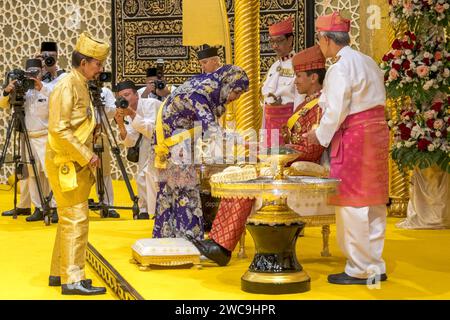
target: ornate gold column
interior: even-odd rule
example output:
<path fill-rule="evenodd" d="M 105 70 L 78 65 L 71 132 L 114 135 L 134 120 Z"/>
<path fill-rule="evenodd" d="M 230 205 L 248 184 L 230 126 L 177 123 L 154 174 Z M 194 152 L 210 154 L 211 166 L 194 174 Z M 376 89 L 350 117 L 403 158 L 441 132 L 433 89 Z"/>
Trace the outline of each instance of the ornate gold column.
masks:
<path fill-rule="evenodd" d="M 257 130 L 256 126 L 256 122 L 261 112 L 259 102 L 260 62 L 259 54 L 260 52 L 259 15 L 259 0 L 235 0 L 235 64 L 243 68 L 249 77 L 250 81 L 250 86 L 249 91 L 242 95 L 235 106 L 236 128 L 245 138 L 252 134 L 246 130 L 252 129 Z"/>
<path fill-rule="evenodd" d="M 388 215 L 395 217 L 406 217 L 408 201 L 409 201 L 409 193 L 410 173 L 402 173 L 395 162 L 389 157 L 389 195 L 391 202 L 388 208 Z M 387 99 L 387 107 L 389 114 L 389 118 L 394 121 L 398 118 L 397 110 L 398 106 L 407 103 L 407 96 L 399 99 Z M 406 31 L 406 25 L 404 24 L 397 26 L 393 26 L 389 23 L 388 28 L 388 33 L 389 45 L 393 42 L 397 36 Z M 390 146 L 392 146 L 394 137 L 392 130 L 390 132 Z"/>

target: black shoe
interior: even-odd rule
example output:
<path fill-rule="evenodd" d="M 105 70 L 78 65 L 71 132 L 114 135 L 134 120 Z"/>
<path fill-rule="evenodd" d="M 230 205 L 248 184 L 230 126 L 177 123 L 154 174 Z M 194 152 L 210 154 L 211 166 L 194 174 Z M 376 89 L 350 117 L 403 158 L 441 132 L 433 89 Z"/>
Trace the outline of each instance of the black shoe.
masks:
<path fill-rule="evenodd" d="M 368 283 L 368 279 L 364 279 L 352 277 L 348 275 L 344 272 L 337 274 L 332 274 L 328 276 L 328 282 L 334 284 L 350 285 L 355 284 L 362 285 L 375 284 L 376 281 L 386 281 L 388 276 L 384 273 L 379 276 L 380 277 L 374 277 L 370 282 L 372 283 Z"/>
<path fill-rule="evenodd" d="M 55 209 L 52 211 L 51 218 L 51 223 L 58 223 L 59 219 L 57 211 L 57 209 Z"/>
<path fill-rule="evenodd" d="M 148 219 L 146 220 L 150 219 L 149 214 L 146 212 L 140 212 L 138 216 L 137 215 L 137 219 Z"/>
<path fill-rule="evenodd" d="M 98 207 L 98 203 L 97 203 L 92 199 L 89 198 L 88 201 L 88 208 L 92 210 L 96 210 L 100 209 Z"/>
<path fill-rule="evenodd" d="M 61 286 L 61 280 L 60 276 L 49 276 L 49 286 Z M 92 285 L 92 280 L 90 279 L 85 279 L 87 280 L 83 280 L 87 287 L 91 287 Z"/>
<path fill-rule="evenodd" d="M 231 252 L 221 246 L 211 239 L 203 240 L 198 240 L 189 235 L 185 236 L 193 243 L 200 252 L 203 255 L 209 259 L 215 262 L 220 266 L 224 266 L 227 265 L 231 258 Z"/>
<path fill-rule="evenodd" d="M 115 210 L 109 210 L 108 213 L 107 217 L 112 218 L 120 218 L 120 214 Z"/>
<path fill-rule="evenodd" d="M 26 221 L 29 222 L 39 221 L 44 220 L 44 218 L 43 211 L 36 207 L 34 213 L 30 216 L 26 218 Z"/>
<path fill-rule="evenodd" d="M 31 215 L 31 208 L 15 208 L 17 215 Z M 2 212 L 1 216 L 13 216 L 14 214 L 14 209 L 13 209 L 6 211 Z"/>
<path fill-rule="evenodd" d="M 64 284 L 60 287 L 62 287 L 62 294 L 65 295 L 94 295 L 105 294 L 106 292 L 106 288 L 104 287 L 97 287 L 89 286 L 85 280 L 84 280 L 71 284 Z"/>

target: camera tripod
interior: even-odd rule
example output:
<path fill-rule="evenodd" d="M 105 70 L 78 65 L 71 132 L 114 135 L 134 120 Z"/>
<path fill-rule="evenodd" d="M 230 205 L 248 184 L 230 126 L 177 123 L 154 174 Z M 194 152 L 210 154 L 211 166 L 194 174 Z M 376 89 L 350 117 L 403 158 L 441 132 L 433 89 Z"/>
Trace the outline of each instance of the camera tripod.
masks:
<path fill-rule="evenodd" d="M 91 81 L 89 84 L 90 95 L 94 106 L 96 120 L 97 122 L 94 134 L 93 145 L 94 152 L 100 160 L 101 165 L 96 168 L 96 183 L 98 198 L 98 204 L 90 205 L 90 209 L 95 210 L 99 210 L 101 218 L 107 217 L 110 209 L 131 209 L 133 214 L 133 218 L 137 220 L 139 213 L 139 207 L 138 203 L 139 199 L 135 194 L 132 187 L 120 154 L 120 149 L 109 122 L 106 113 L 104 103 L 101 98 L 101 94 L 102 82 L 96 81 Z M 121 173 L 125 182 L 130 198 L 133 202 L 132 207 L 116 206 L 111 206 L 104 203 L 105 186 L 103 178 L 103 159 L 102 154 L 104 150 L 103 136 L 105 136 L 111 148 L 111 150 L 118 164 Z"/>
<path fill-rule="evenodd" d="M 17 185 L 18 177 L 17 173 L 19 164 L 23 164 L 27 163 L 31 164 L 34 174 L 43 212 L 45 225 L 50 225 L 50 206 L 49 204 L 52 197 L 52 193 L 47 197 L 44 196 L 37 168 L 25 122 L 25 111 L 23 105 L 24 100 L 22 99 L 13 98 L 11 105 L 13 109 L 13 113 L 7 129 L 6 139 L 0 158 L 0 170 L 5 163 L 14 163 L 14 174 L 15 178 L 14 185 L 14 210 L 13 219 L 17 219 L 17 213 L 16 209 L 17 201 Z M 23 135 L 24 140 L 29 162 L 22 161 L 21 150 L 21 135 Z M 6 157 L 13 133 L 14 132 L 13 155 L 12 161 L 6 162 Z"/>

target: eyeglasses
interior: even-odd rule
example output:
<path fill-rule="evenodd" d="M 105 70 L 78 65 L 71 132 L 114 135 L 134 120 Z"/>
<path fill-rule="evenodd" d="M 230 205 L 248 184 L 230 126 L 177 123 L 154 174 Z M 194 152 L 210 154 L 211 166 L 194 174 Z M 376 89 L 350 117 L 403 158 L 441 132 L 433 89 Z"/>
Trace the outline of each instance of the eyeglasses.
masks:
<path fill-rule="evenodd" d="M 274 45 L 280 46 L 281 44 L 287 40 L 287 38 L 283 38 L 281 39 L 269 39 L 269 44 L 273 46 Z"/>

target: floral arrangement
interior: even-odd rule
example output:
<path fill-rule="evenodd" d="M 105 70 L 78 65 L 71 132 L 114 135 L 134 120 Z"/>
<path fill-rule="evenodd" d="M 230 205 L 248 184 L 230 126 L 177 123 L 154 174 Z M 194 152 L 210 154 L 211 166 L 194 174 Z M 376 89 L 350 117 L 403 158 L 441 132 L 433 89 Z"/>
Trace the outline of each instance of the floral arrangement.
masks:
<path fill-rule="evenodd" d="M 445 171 L 450 173 L 450 40 L 446 38 L 444 29 L 449 28 L 448 14 L 450 5 L 448 0 L 389 0 L 391 20 L 395 25 L 405 20 L 409 30 L 393 41 L 391 48 L 383 57 L 380 66 L 384 73 L 384 78 L 388 97 L 402 101 L 395 104 L 397 111 L 397 116 L 388 122 L 394 134 L 394 141 L 391 151 L 392 159 L 398 163 L 400 169 L 413 169 L 416 165 L 422 170 L 435 164 Z"/>
<path fill-rule="evenodd" d="M 422 43 L 413 32 L 407 31 L 402 38 L 395 39 L 391 46 L 391 50 L 384 55 L 380 66 L 385 73 L 385 81 L 387 92 L 390 97 L 395 98 L 414 93 L 414 98 L 417 103 L 425 103 L 433 98 L 437 92 L 444 92 L 449 93 L 450 77 L 450 43 L 444 41 L 443 37 L 434 35 Z"/>
<path fill-rule="evenodd" d="M 450 22 L 448 18 L 450 5 L 447 0 L 389 0 L 390 10 L 390 21 L 395 25 L 402 21 L 406 21 L 411 31 L 412 30 L 416 30 L 417 26 L 423 26 L 424 22 L 430 23 L 436 26 L 448 27 Z"/>
<path fill-rule="evenodd" d="M 428 104 L 421 105 L 421 108 L 417 108 L 413 103 L 404 104 L 397 121 L 390 120 L 389 124 L 394 133 L 394 142 L 392 150 L 392 157 L 399 165 L 400 169 L 411 169 L 416 165 L 422 169 L 430 166 L 436 164 L 444 171 L 450 172 L 450 95 L 445 94 L 440 96 L 438 95 Z"/>

